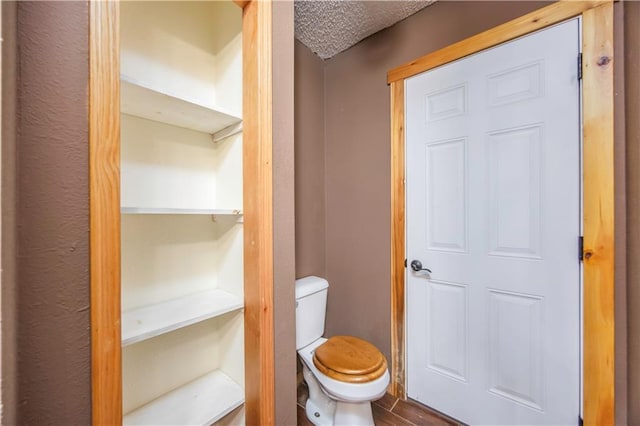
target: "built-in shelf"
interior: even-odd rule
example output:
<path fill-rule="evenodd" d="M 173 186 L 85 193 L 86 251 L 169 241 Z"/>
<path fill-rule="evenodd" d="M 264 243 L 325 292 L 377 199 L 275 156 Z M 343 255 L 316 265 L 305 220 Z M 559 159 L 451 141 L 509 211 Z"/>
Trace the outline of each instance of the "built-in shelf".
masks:
<path fill-rule="evenodd" d="M 121 112 L 155 121 L 211 134 L 216 138 L 216 133 L 221 132 L 222 137 L 227 137 L 234 132 L 239 133 L 243 127 L 236 125 L 241 122 L 241 118 L 233 115 L 221 108 L 215 108 L 201 104 L 150 88 L 124 75 L 121 78 Z"/>
<path fill-rule="evenodd" d="M 120 200 L 121 280 L 120 337 L 122 369 L 121 386 L 113 390 L 122 393 L 120 421 L 125 425 L 183 425 L 244 424 L 245 329 L 244 298 L 243 151 L 243 27 L 242 10 L 232 0 L 190 2 L 166 1 L 162 2 L 122 1 L 119 8 L 119 64 L 115 77 L 119 82 L 121 195 Z"/>
<path fill-rule="evenodd" d="M 243 308 L 243 299 L 237 296 L 222 290 L 217 289 L 192 294 L 164 302 L 122 312 L 122 347 L 135 343 L 184 327 L 236 310 Z"/>
<path fill-rule="evenodd" d="M 221 371 L 216 370 L 162 396 L 124 416 L 123 425 L 209 425 L 219 420 L 244 403 L 244 392 L 241 387 Z"/>
<path fill-rule="evenodd" d="M 123 206 L 121 209 L 121 214 L 149 214 L 172 215 L 232 215 L 239 216 L 243 214 L 240 209 L 199 209 L 177 208 L 158 208 L 136 207 Z"/>

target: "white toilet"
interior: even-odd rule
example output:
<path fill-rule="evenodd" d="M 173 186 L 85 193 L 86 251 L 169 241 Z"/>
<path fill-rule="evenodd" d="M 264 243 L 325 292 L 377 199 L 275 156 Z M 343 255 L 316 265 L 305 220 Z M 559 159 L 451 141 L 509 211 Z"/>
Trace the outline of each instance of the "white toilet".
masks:
<path fill-rule="evenodd" d="M 309 398 L 306 403 L 306 413 L 309 420 L 316 426 L 343 425 L 374 425 L 370 402 L 384 396 L 390 380 L 386 360 L 377 348 L 366 341 L 350 336 L 335 336 L 328 339 L 321 336 L 324 332 L 328 283 L 325 279 L 313 276 L 296 280 L 295 292 L 296 298 L 296 348 L 302 362 L 304 377 L 309 389 Z"/>

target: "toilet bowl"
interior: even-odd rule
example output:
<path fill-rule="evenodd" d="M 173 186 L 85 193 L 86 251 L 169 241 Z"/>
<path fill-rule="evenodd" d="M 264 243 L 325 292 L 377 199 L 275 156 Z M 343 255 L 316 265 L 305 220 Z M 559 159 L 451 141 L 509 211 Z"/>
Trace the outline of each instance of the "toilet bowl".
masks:
<path fill-rule="evenodd" d="M 335 336 L 328 339 L 322 336 L 324 328 L 328 282 L 321 278 L 313 276 L 296 280 L 296 347 L 303 366 L 303 374 L 309 388 L 309 397 L 305 404 L 306 416 L 316 426 L 343 425 L 374 425 L 370 402 L 384 396 L 390 379 L 385 357 L 372 344 L 352 336 Z"/>

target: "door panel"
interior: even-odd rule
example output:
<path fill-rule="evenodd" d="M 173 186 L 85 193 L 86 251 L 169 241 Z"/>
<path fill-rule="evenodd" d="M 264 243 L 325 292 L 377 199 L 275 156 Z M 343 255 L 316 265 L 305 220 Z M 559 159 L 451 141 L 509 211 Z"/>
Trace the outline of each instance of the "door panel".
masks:
<path fill-rule="evenodd" d="M 429 340 L 427 347 L 427 367 L 458 380 L 467 381 L 467 337 L 468 332 L 467 311 L 467 291 L 466 286 L 452 283 L 430 280 L 428 287 L 429 297 L 427 332 Z"/>
<path fill-rule="evenodd" d="M 432 273 L 408 271 L 407 288 L 408 396 L 470 424 L 576 424 L 579 413 L 579 364 L 580 266 L 577 255 L 577 243 L 580 232 L 580 134 L 579 85 L 576 66 L 579 49 L 579 23 L 576 19 L 407 79 L 406 85 L 407 243 L 408 260 L 419 259 Z"/>
<path fill-rule="evenodd" d="M 495 290 L 489 290 L 489 370 L 490 374 L 488 386 L 490 392 L 539 410 L 542 409 L 543 382 L 542 377 L 542 308 L 543 298 L 524 294 L 511 293 Z"/>
<path fill-rule="evenodd" d="M 426 161 L 429 173 L 426 190 L 427 194 L 426 204 L 427 208 L 427 248 L 431 250 L 437 250 L 453 252 L 465 252 L 467 248 L 466 187 L 465 181 L 466 171 L 466 140 L 462 138 L 425 145 Z M 450 183 L 447 187 L 436 185 L 443 181 Z"/>
<path fill-rule="evenodd" d="M 489 255 L 512 256 L 536 259 L 540 259 L 540 245 L 541 211 L 540 205 L 541 179 L 540 149 L 542 132 L 540 124 L 528 127 L 504 130 L 491 133 L 488 137 L 489 209 L 490 216 L 489 233 Z"/>

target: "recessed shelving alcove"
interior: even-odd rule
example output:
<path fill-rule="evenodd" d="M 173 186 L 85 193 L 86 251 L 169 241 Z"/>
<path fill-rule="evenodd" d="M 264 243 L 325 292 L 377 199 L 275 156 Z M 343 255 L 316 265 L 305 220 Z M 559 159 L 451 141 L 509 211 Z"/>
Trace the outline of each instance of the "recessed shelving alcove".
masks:
<path fill-rule="evenodd" d="M 243 422 L 244 384 L 243 254 L 242 109 L 242 10 L 232 2 L 121 2 L 121 121 L 121 243 L 123 424 L 167 424 L 211 425 L 234 411 L 233 425 Z"/>
<path fill-rule="evenodd" d="M 191 2 L 173 1 L 91 2 L 89 6 L 89 106 L 92 424 L 121 424 L 245 425 L 274 423 L 273 230 L 272 142 L 273 10 L 272 2 L 235 0 Z"/>

